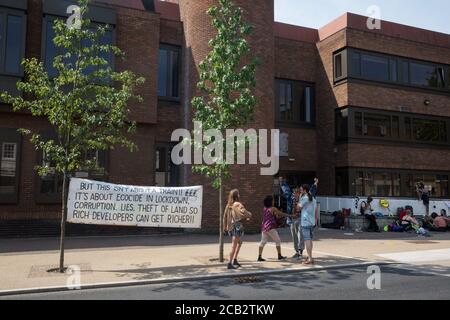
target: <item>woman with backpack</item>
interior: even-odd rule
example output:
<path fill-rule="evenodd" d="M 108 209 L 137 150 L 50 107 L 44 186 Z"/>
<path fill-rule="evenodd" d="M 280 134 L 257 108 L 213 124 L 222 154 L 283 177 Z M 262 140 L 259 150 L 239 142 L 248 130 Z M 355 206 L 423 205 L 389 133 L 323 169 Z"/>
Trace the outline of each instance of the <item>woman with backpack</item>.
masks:
<path fill-rule="evenodd" d="M 270 195 L 264 199 L 263 219 L 262 226 L 262 236 L 261 241 L 259 247 L 259 253 L 257 261 L 262 262 L 266 261 L 262 256 L 263 250 L 270 237 L 276 244 L 276 248 L 278 256 L 278 260 L 283 260 L 287 258 L 281 255 L 281 240 L 277 231 L 278 226 L 277 219 L 283 217 L 290 217 L 290 215 L 284 213 L 277 209 L 274 205 L 274 198 Z"/>
<path fill-rule="evenodd" d="M 244 206 L 240 201 L 239 190 L 235 189 L 230 191 L 227 204 L 224 213 L 223 223 L 224 227 L 224 231 L 228 233 L 232 238 L 232 248 L 230 254 L 229 262 L 227 268 L 230 269 L 234 269 L 241 266 L 237 259 L 240 249 L 242 245 L 242 238 L 244 234 L 244 228 L 243 221 L 251 218 L 252 214 L 246 210 Z"/>

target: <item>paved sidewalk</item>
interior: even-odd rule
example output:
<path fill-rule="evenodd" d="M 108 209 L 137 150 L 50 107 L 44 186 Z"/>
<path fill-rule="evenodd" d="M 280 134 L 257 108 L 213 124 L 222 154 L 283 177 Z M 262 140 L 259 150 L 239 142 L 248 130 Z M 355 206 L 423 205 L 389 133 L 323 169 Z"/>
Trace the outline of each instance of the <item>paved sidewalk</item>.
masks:
<path fill-rule="evenodd" d="M 173 235 L 113 237 L 68 238 L 66 242 L 66 266 L 73 265 L 81 266 L 81 284 L 141 281 L 215 275 L 242 274 L 242 273 L 292 269 L 292 272 L 312 268 L 303 266 L 296 260 L 291 258 L 281 262 L 275 259 L 276 251 L 273 243 L 266 246 L 264 253 L 267 263 L 256 263 L 260 235 L 246 235 L 240 255 L 240 261 L 243 267 L 238 270 L 227 270 L 226 265 L 217 261 L 218 252 L 217 236 L 188 234 Z M 420 238 L 413 234 L 405 234 L 383 233 L 379 234 L 367 233 L 346 234 L 342 231 L 319 229 L 316 233 L 314 248 L 316 263 L 315 268 L 375 262 L 395 261 L 395 253 L 434 250 L 450 249 L 450 233 L 442 234 L 433 234 L 433 238 Z M 55 268 L 59 260 L 58 239 L 0 239 L 0 291 L 42 287 L 65 286 L 69 275 L 47 272 L 48 269 Z M 282 253 L 290 257 L 293 253 L 289 230 L 281 230 L 281 235 L 283 242 Z M 230 250 L 229 240 L 226 237 L 225 254 Z"/>

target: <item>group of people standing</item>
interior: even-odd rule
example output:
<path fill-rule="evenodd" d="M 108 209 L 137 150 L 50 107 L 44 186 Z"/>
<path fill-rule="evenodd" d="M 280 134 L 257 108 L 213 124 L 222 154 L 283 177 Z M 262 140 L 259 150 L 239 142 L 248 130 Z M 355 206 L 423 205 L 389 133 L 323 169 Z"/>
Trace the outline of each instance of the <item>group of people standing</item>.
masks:
<path fill-rule="evenodd" d="M 306 184 L 292 190 L 286 181 L 280 176 L 280 187 L 287 204 L 286 213 L 275 206 L 275 198 L 271 195 L 266 196 L 263 202 L 263 219 L 261 229 L 261 239 L 257 261 L 262 262 L 266 261 L 262 256 L 265 245 L 271 238 L 275 243 L 279 261 L 287 258 L 281 254 L 281 240 L 277 230 L 285 221 L 290 227 L 295 253 L 293 258 L 302 259 L 305 248 L 308 256 L 301 262 L 306 265 L 314 263 L 312 252 L 313 246 L 313 233 L 317 220 L 316 213 L 317 203 L 315 199 L 319 182 L 317 177 L 311 186 Z M 235 189 L 229 192 L 228 201 L 224 213 L 224 231 L 228 233 L 232 238 L 232 246 L 228 265 L 228 269 L 234 269 L 241 266 L 238 261 L 238 256 L 242 243 L 242 238 L 244 234 L 244 226 L 243 222 L 250 219 L 253 215 L 247 210 L 246 210 L 240 199 L 239 191 Z"/>

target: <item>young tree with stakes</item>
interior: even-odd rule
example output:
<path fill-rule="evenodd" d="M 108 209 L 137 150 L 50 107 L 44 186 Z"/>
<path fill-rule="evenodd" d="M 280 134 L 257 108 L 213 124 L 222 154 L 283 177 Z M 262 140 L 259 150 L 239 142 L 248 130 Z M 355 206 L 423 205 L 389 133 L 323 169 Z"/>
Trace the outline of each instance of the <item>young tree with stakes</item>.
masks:
<path fill-rule="evenodd" d="M 39 134 L 22 128 L 22 133 L 31 135 L 31 141 L 37 151 L 42 152 L 46 160 L 54 165 L 55 172 L 63 177 L 62 190 L 61 230 L 59 271 L 64 273 L 64 245 L 67 214 L 68 183 L 71 175 L 78 171 L 97 169 L 97 159 L 86 157 L 90 154 L 111 149 L 117 144 L 133 151 L 137 146 L 127 137 L 136 130 L 135 123 L 128 120 L 129 109 L 127 105 L 131 101 L 142 101 L 142 97 L 134 94 L 135 87 L 143 84 L 145 78 L 139 77 L 129 71 L 115 72 L 110 63 L 114 57 L 123 57 L 124 53 L 117 46 L 102 43 L 101 39 L 110 27 L 106 25 L 95 26 L 87 19 L 82 18 L 87 13 L 89 0 L 79 0 L 81 19 L 78 27 L 72 27 L 62 20 L 56 20 L 53 27 L 56 35 L 53 40 L 60 53 L 53 61 L 53 67 L 57 71 L 54 77 L 50 76 L 43 64 L 35 58 L 24 59 L 22 63 L 25 75 L 24 80 L 16 83 L 23 96 L 13 96 L 6 92 L 1 93 L 1 100 L 12 105 L 14 111 L 27 109 L 32 116 L 46 118 L 55 132 L 55 139 L 46 139 Z M 41 176 L 50 172 L 48 166 L 36 166 L 37 172 Z"/>
<path fill-rule="evenodd" d="M 250 47 L 246 39 L 251 33 L 252 27 L 243 20 L 243 10 L 233 4 L 233 0 L 218 0 L 219 4 L 210 8 L 207 12 L 212 19 L 212 23 L 217 35 L 209 41 L 210 51 L 207 56 L 199 65 L 199 81 L 197 85 L 199 90 L 199 96 L 193 98 L 192 105 L 195 112 L 193 120 L 201 123 L 204 131 L 215 129 L 223 133 L 228 129 L 241 128 L 253 120 L 253 114 L 257 101 L 251 90 L 256 86 L 256 73 L 257 59 L 249 57 Z M 214 163 L 198 165 L 192 167 L 193 172 L 200 173 L 213 180 L 211 185 L 218 190 L 219 194 L 219 261 L 224 262 L 223 243 L 223 181 L 230 177 L 230 164 L 225 162 L 222 155 L 211 153 L 215 159 Z M 206 152 L 211 152 L 211 144 L 220 143 L 225 148 L 225 140 L 219 141 L 205 137 L 205 141 L 200 145 L 194 141 L 194 148 Z M 247 141 L 236 141 L 232 152 L 236 157 L 236 146 L 240 143 L 245 143 L 248 148 Z"/>

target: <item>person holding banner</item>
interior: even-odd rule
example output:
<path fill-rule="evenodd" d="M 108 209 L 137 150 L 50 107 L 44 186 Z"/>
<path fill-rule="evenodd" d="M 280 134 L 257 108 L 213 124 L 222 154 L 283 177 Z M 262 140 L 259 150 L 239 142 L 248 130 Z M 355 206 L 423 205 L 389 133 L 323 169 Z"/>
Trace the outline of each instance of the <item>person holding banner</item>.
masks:
<path fill-rule="evenodd" d="M 234 269 L 241 266 L 237 259 L 240 249 L 242 245 L 242 238 L 244 234 L 244 228 L 243 221 L 251 218 L 252 214 L 246 210 L 244 206 L 240 201 L 239 190 L 235 189 L 230 191 L 227 204 L 224 213 L 224 231 L 228 233 L 232 238 L 232 247 L 231 251 L 228 265 L 228 269 Z"/>

